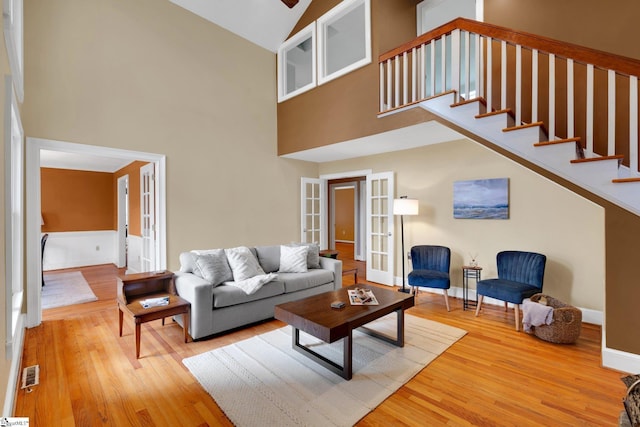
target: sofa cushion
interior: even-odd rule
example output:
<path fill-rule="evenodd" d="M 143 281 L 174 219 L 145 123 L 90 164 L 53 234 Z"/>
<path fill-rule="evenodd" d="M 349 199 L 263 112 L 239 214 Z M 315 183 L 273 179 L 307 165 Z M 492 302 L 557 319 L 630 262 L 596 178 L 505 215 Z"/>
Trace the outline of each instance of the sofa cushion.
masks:
<path fill-rule="evenodd" d="M 213 309 L 231 306 L 248 302 L 276 296 L 284 293 L 284 283 L 277 280 L 264 284 L 258 291 L 248 296 L 242 289 L 225 284 L 218 286 L 213 289 Z"/>
<path fill-rule="evenodd" d="M 233 281 L 242 281 L 261 274 L 265 274 L 256 257 L 247 247 L 238 247 L 234 248 L 224 249 L 233 274 Z"/>
<path fill-rule="evenodd" d="M 200 276 L 211 283 L 216 286 L 224 282 L 233 280 L 232 271 L 228 263 L 224 249 L 219 249 L 216 251 L 201 255 L 194 254 L 195 258 L 195 263 L 200 274 Z M 194 268 L 194 274 L 197 274 Z"/>
<path fill-rule="evenodd" d="M 304 246 L 281 246 L 280 251 L 280 264 L 279 273 L 303 273 L 307 272 L 307 261 L 308 247 Z"/>
<path fill-rule="evenodd" d="M 256 250 L 258 260 L 265 273 L 278 272 L 280 265 L 280 245 L 272 245 L 270 246 L 261 246 L 255 247 L 255 252 Z"/>
<path fill-rule="evenodd" d="M 321 269 L 312 269 L 305 273 L 278 273 L 278 281 L 284 282 L 285 293 L 295 292 L 301 290 L 307 289 L 322 285 L 334 281 L 334 276 L 332 271 Z"/>
<path fill-rule="evenodd" d="M 288 246 L 305 246 L 309 248 L 307 256 L 307 265 L 308 269 L 313 269 L 320 268 L 320 258 L 319 251 L 320 251 L 318 243 L 293 243 Z"/>

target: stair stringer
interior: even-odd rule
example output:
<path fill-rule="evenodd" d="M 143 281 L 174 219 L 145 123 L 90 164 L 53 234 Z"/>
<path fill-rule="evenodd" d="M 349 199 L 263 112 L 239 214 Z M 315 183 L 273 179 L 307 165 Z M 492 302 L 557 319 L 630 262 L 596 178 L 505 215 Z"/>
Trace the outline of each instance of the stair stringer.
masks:
<path fill-rule="evenodd" d="M 461 127 L 486 140 L 544 169 L 581 187 L 590 192 L 624 208 L 636 215 L 640 215 L 640 183 L 613 183 L 612 179 L 619 177 L 618 160 L 610 160 L 573 164 L 569 161 L 575 158 L 575 149 L 569 153 L 561 148 L 550 146 L 534 146 L 541 138 L 541 133 L 538 127 L 520 129 L 508 132 L 502 130 L 508 126 L 508 116 L 505 112 L 494 116 L 475 118 L 479 108 L 473 108 L 471 104 L 466 104 L 464 108 L 453 106 L 455 99 L 455 93 L 447 93 L 427 100 L 417 104 L 422 108 L 456 125 Z"/>

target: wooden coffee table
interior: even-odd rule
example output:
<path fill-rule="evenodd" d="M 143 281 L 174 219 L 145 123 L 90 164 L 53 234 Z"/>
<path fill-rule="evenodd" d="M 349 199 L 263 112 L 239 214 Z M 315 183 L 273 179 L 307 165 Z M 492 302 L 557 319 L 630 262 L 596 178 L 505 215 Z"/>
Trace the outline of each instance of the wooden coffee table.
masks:
<path fill-rule="evenodd" d="M 400 347 L 404 347 L 404 311 L 414 305 L 414 299 L 413 295 L 366 285 L 358 284 L 337 290 L 282 304 L 275 306 L 275 312 L 274 317 L 292 326 L 292 345 L 294 349 L 335 373 L 348 380 L 352 379 L 352 334 L 353 330 L 393 312 L 397 313 L 397 332 L 395 338 L 384 335 L 367 328 L 361 331 Z M 331 343 L 343 338 L 343 366 L 337 364 L 300 343 L 300 330 L 326 342 Z M 349 303 L 347 290 L 358 287 L 371 289 L 380 305 L 353 305 Z M 333 309 L 330 304 L 335 301 L 341 301 L 346 304 L 342 309 Z"/>

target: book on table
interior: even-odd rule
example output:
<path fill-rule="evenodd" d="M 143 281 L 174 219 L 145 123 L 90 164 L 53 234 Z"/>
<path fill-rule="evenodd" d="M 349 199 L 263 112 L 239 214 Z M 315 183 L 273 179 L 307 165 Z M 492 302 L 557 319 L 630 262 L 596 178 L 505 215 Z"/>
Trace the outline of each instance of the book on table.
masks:
<path fill-rule="evenodd" d="M 349 300 L 352 305 L 380 305 L 376 298 L 372 290 L 368 289 L 356 288 L 354 289 L 348 290 Z"/>
<path fill-rule="evenodd" d="M 140 301 L 140 303 L 143 308 L 148 308 L 161 306 L 165 306 L 169 304 L 169 296 L 162 296 L 164 297 L 150 298 Z"/>

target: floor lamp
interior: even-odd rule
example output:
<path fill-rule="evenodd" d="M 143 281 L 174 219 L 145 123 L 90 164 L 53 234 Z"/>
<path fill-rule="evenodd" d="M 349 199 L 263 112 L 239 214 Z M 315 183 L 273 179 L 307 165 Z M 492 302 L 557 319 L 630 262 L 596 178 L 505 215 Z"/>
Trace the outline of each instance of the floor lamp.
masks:
<path fill-rule="evenodd" d="M 402 288 L 398 291 L 406 293 L 410 293 L 409 289 L 405 287 L 405 258 L 404 235 L 403 217 L 406 215 L 418 215 L 418 211 L 419 203 L 417 199 L 408 199 L 406 195 L 394 200 L 393 209 L 393 215 L 400 215 L 401 223 L 402 252 Z"/>

